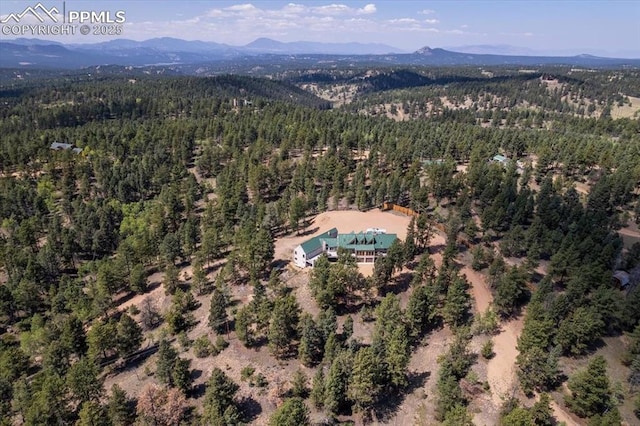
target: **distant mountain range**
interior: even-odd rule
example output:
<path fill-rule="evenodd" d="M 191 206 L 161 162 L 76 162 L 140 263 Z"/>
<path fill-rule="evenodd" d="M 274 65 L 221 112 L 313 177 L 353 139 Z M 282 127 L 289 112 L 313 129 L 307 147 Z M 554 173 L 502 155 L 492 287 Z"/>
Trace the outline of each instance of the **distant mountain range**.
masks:
<path fill-rule="evenodd" d="M 213 42 L 191 41 L 165 37 L 141 41 L 121 39 L 91 44 L 68 44 L 36 39 L 20 39 L 0 41 L 0 68 L 52 68 L 71 69 L 99 65 L 145 66 L 150 65 L 189 65 L 219 63 L 297 63 L 308 66 L 337 63 L 354 65 L 358 64 L 407 65 L 437 65 L 441 66 L 472 65 L 566 65 L 594 67 L 640 66 L 640 59 L 607 58 L 588 55 L 566 56 L 541 56 L 525 55 L 528 51 L 508 46 L 462 46 L 462 52 L 426 47 L 412 53 L 408 53 L 384 44 L 299 42 L 282 42 L 265 38 L 258 39 L 244 46 L 232 46 Z M 505 54 L 490 53 L 498 51 Z"/>

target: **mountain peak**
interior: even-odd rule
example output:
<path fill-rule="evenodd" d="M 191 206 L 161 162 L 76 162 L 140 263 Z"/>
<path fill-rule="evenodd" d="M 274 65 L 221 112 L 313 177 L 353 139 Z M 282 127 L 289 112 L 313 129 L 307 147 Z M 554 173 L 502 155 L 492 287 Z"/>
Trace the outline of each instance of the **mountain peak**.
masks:
<path fill-rule="evenodd" d="M 244 46 L 246 47 L 253 48 L 268 48 L 281 47 L 285 44 L 276 40 L 264 37 L 256 39 L 252 42 Z"/>
<path fill-rule="evenodd" d="M 431 55 L 433 52 L 433 48 L 432 50 L 429 46 L 425 46 L 421 48 L 414 52 L 416 54 L 427 55 Z"/>

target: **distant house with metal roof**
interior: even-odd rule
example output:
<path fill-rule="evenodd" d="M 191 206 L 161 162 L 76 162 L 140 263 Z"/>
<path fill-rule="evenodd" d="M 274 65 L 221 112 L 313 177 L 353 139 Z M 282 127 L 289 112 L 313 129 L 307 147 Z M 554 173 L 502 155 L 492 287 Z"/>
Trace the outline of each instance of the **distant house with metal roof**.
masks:
<path fill-rule="evenodd" d="M 630 275 L 628 272 L 621 270 L 616 270 L 613 275 L 614 280 L 615 280 L 619 287 L 623 289 L 630 285 Z"/>
<path fill-rule="evenodd" d="M 501 164 L 506 165 L 509 160 L 508 158 L 500 154 L 498 154 L 494 156 L 491 161 L 496 163 L 500 163 Z"/>
<path fill-rule="evenodd" d="M 330 258 L 337 258 L 339 248 L 345 250 L 355 257 L 357 263 L 373 263 L 377 257 L 386 255 L 389 248 L 397 238 L 396 234 L 387 234 L 378 228 L 376 231 L 360 232 L 352 232 L 344 234 L 339 234 L 336 228 L 332 228 L 331 230 L 307 240 L 294 249 L 293 259 L 295 265 L 303 268 L 309 266 L 313 266 L 318 257 L 324 253 Z"/>
<path fill-rule="evenodd" d="M 50 147 L 51 150 L 61 151 L 62 150 L 70 150 L 75 153 L 78 154 L 82 152 L 82 149 L 80 148 L 75 147 L 73 144 L 57 142 L 53 142 Z"/>

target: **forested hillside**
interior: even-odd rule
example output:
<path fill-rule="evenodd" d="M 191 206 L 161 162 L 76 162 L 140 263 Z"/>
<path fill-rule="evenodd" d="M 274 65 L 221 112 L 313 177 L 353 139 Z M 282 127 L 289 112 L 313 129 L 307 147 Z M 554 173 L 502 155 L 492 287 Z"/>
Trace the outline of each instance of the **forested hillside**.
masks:
<path fill-rule="evenodd" d="M 552 425 L 556 420 L 593 425 L 637 424 L 640 413 L 640 232 L 640 120 L 637 113 L 615 113 L 639 97 L 638 70 L 579 71 L 557 68 L 537 70 L 414 69 L 330 72 L 290 71 L 284 81 L 237 76 L 199 77 L 148 74 L 137 70 L 38 74 L 25 78 L 4 70 L 0 95 L 0 424 L 155 425 L 303 424 L 333 422 Z M 372 211 L 387 202 L 415 210 L 403 237 L 366 274 L 350 255 L 341 253 L 336 263 L 322 257 L 311 271 L 296 269 L 281 241 L 317 232 L 323 212 L 342 210 Z M 498 361 L 506 373 L 513 369 L 513 383 L 492 375 Z M 626 273 L 627 281 L 614 280 L 615 271 Z"/>

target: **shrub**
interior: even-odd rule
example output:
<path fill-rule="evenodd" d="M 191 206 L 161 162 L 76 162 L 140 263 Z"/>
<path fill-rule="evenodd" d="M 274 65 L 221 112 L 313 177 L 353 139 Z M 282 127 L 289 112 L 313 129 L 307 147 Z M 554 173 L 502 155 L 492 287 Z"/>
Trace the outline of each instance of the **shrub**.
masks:
<path fill-rule="evenodd" d="M 267 386 L 268 384 L 268 382 L 266 378 L 263 374 L 259 373 L 255 376 L 255 380 L 253 382 L 254 385 L 258 387 L 263 388 Z M 251 382 L 250 385 L 252 384 Z"/>
<path fill-rule="evenodd" d="M 491 359 L 495 354 L 493 350 L 494 346 L 494 344 L 492 340 L 491 339 L 484 343 L 481 349 L 481 354 L 483 358 L 487 359 Z"/>
<path fill-rule="evenodd" d="M 229 343 L 220 335 L 218 335 L 216 339 L 215 346 L 218 352 L 220 352 L 222 351 L 229 346 Z"/>
<path fill-rule="evenodd" d="M 499 329 L 499 324 L 497 314 L 490 308 L 488 308 L 483 315 L 483 313 L 478 314 L 475 318 L 473 329 L 474 334 L 483 334 L 492 335 L 497 333 Z"/>
<path fill-rule="evenodd" d="M 255 368 L 251 366 L 245 366 L 241 371 L 241 380 L 244 381 L 251 379 L 255 371 Z"/>
<path fill-rule="evenodd" d="M 199 358 L 204 358 L 209 356 L 213 354 L 217 354 L 217 351 L 210 341 L 205 335 L 199 337 L 194 341 L 193 346 L 195 356 Z"/>

